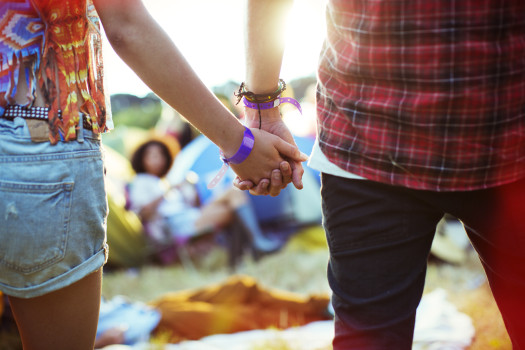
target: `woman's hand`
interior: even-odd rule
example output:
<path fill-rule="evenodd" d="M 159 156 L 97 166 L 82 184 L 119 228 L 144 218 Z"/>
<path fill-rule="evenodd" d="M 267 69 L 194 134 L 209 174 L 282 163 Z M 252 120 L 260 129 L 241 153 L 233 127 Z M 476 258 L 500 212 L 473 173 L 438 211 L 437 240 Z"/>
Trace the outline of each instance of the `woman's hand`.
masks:
<path fill-rule="evenodd" d="M 303 158 L 300 162 L 283 155 L 284 161 L 279 164 L 279 166 L 273 169 L 271 176 L 259 182 L 254 182 L 238 177 L 234 180 L 234 186 L 242 190 L 249 190 L 252 195 L 266 195 L 277 196 L 291 181 L 297 189 L 303 189 L 302 178 L 304 171 L 301 162 L 307 160 Z M 261 129 L 279 137 L 283 140 L 295 146 L 295 142 L 290 131 L 283 121 L 278 107 L 267 110 L 260 111 L 262 116 L 261 121 Z M 245 124 L 249 127 L 259 127 L 259 111 L 245 107 Z"/>
<path fill-rule="evenodd" d="M 279 171 L 279 182 L 283 182 L 280 169 L 283 163 L 288 163 L 284 159 L 299 163 L 307 160 L 307 156 L 299 151 L 297 146 L 289 143 L 277 136 L 256 128 L 251 128 L 254 138 L 254 145 L 252 151 L 245 161 L 239 164 L 231 164 L 231 166 L 239 178 L 245 181 L 249 181 L 253 184 L 258 184 L 262 187 L 269 185 L 275 170 Z M 283 168 L 289 167 L 289 165 L 283 165 Z M 288 175 L 286 178 L 289 180 L 292 178 Z M 289 175 L 289 171 L 285 172 Z"/>

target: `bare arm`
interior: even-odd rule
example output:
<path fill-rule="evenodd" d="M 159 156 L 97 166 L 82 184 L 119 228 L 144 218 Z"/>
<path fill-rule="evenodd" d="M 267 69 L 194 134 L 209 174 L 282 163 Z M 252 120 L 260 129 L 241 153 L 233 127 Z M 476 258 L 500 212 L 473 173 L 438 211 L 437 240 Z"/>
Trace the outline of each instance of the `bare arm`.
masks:
<path fill-rule="evenodd" d="M 183 115 L 197 128 L 203 132 L 208 138 L 222 149 L 227 156 L 235 154 L 243 138 L 244 128 L 238 120 L 230 113 L 201 81 L 169 37 L 150 15 L 140 0 L 93 0 L 109 41 L 116 52 L 158 96 Z M 254 149 L 246 161 L 233 168 L 241 178 L 258 182 L 263 178 L 269 178 L 272 169 L 276 168 L 282 160 L 280 154 L 300 158 L 300 152 L 272 135 L 260 132 L 255 133 L 255 144 Z"/>
<path fill-rule="evenodd" d="M 277 90 L 284 50 L 284 42 L 281 35 L 284 31 L 285 21 L 293 0 L 248 0 L 245 35 L 246 61 L 247 65 L 246 78 L 246 85 L 249 90 L 257 94 L 271 92 Z M 255 194 L 267 194 L 276 195 L 292 180 L 296 188 L 302 188 L 302 176 L 304 171 L 301 163 L 288 159 L 290 164 L 282 163 L 280 167 L 282 178 L 276 170 L 272 174 L 272 186 L 266 190 L 260 186 L 251 191 Z M 295 144 L 291 133 L 282 121 L 278 107 L 261 111 L 262 129 L 280 137 L 287 142 Z M 259 126 L 259 111 L 252 109 L 246 108 L 246 125 L 254 127 Z"/>
<path fill-rule="evenodd" d="M 275 91 L 278 86 L 278 82 L 284 51 L 284 41 L 282 38 L 285 26 L 285 21 L 293 0 L 248 0 L 246 19 L 245 38 L 246 60 L 246 83 L 250 90 L 256 93 L 263 93 Z"/>

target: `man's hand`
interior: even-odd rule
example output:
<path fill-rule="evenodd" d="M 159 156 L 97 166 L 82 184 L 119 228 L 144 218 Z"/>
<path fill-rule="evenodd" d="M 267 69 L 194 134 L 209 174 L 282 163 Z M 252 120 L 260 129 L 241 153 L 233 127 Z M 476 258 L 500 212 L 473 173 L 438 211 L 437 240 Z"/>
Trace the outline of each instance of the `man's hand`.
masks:
<path fill-rule="evenodd" d="M 295 161 L 283 156 L 285 161 L 280 164 L 279 168 L 273 170 L 270 179 L 264 179 L 256 185 L 248 181 L 241 181 L 241 179 L 236 179 L 233 184 L 240 189 L 245 190 L 249 189 L 251 194 L 258 195 L 266 195 L 277 196 L 291 181 L 297 189 L 303 189 L 302 178 L 304 170 L 301 162 Z M 291 144 L 296 145 L 291 132 L 282 120 L 278 107 L 267 110 L 261 110 L 261 129 L 280 137 L 285 141 Z M 249 127 L 259 127 L 259 111 L 251 108 L 245 108 L 245 125 Z"/>
<path fill-rule="evenodd" d="M 286 142 L 281 138 L 266 131 L 253 128 L 251 128 L 255 140 L 253 148 L 249 156 L 242 163 L 236 164 L 229 164 L 240 179 L 245 179 L 250 182 L 250 188 L 255 184 L 261 184 L 260 187 L 264 189 L 264 182 L 270 183 L 269 181 L 273 176 L 277 177 L 274 170 L 278 169 L 280 181 L 282 182 L 282 177 L 279 170 L 285 158 L 293 162 L 301 163 L 303 161 L 307 160 L 307 156 L 299 151 L 296 145 Z M 290 183 L 290 174 L 283 178 Z M 279 192 L 282 186 L 280 182 L 279 185 L 273 185 L 279 188 Z M 248 189 L 244 187 L 236 186 L 242 189 Z M 265 190 L 262 194 L 269 194 Z M 264 191 L 261 188 L 260 193 Z"/>
<path fill-rule="evenodd" d="M 270 179 L 262 179 L 256 186 L 250 181 L 244 181 L 237 177 L 233 181 L 234 186 L 242 190 L 249 190 L 251 194 L 256 195 L 266 195 L 275 196 L 279 195 L 280 191 L 285 188 L 287 184 L 291 182 L 292 175 L 292 171 L 290 166 L 287 161 L 282 161 L 280 165 L 279 169 L 273 169 Z"/>

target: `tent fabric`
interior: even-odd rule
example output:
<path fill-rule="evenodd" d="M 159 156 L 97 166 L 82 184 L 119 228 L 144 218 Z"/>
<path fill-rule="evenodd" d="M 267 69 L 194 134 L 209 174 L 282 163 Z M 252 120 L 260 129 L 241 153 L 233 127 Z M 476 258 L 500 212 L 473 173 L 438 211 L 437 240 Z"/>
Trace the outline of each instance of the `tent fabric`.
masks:
<path fill-rule="evenodd" d="M 277 197 L 248 195 L 260 224 L 265 225 L 293 224 L 297 227 L 303 225 L 321 223 L 320 190 L 320 179 L 319 172 L 311 168 L 304 162 L 305 172 L 303 176 L 304 189 L 300 190 L 295 189 L 292 185 L 287 186 Z M 207 185 L 216 174 L 222 165 L 217 147 L 209 139 L 201 135 L 184 147 L 176 158 L 174 164 L 167 177 L 171 183 L 180 183 L 190 171 L 198 175 L 197 188 L 202 203 L 206 203 L 214 196 L 230 186 L 235 176 L 234 172 L 230 168 L 218 185 L 212 190 L 208 189 Z M 304 137 L 294 137 L 302 152 L 310 152 L 315 139 Z"/>

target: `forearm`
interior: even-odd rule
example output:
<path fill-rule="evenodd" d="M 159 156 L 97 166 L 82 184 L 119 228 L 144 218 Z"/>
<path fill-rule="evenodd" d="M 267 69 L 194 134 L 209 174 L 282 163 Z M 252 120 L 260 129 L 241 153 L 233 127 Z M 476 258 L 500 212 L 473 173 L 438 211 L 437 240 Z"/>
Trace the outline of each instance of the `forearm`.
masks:
<path fill-rule="evenodd" d="M 258 94 L 276 91 L 280 74 L 284 51 L 284 39 L 283 34 L 287 15 L 294 0 L 248 0 L 245 31 L 246 85 L 248 90 Z M 264 124 L 276 122 L 280 122 L 280 115 L 278 107 L 270 110 L 258 111 L 246 108 L 246 124 L 253 127 L 258 126 L 260 117 L 264 129 Z"/>
<path fill-rule="evenodd" d="M 284 31 L 286 18 L 290 8 L 294 0 L 248 0 L 246 20 L 245 37 L 246 61 L 246 84 L 249 90 L 255 93 L 263 93 L 275 91 L 277 89 L 279 76 L 284 52 Z"/>
<path fill-rule="evenodd" d="M 246 89 L 256 94 L 263 94 L 276 92 L 279 86 L 279 80 L 284 51 L 284 30 L 288 13 L 294 0 L 248 0 L 245 34 L 246 64 Z M 295 144 L 292 134 L 281 119 L 279 107 L 267 109 L 245 108 L 245 124 L 251 127 L 258 127 L 280 137 L 291 144 Z M 261 187 L 251 193 L 266 194 L 276 195 L 292 180 L 296 188 L 302 188 L 301 178 L 304 171 L 300 162 L 287 159 L 289 163 L 281 165 L 272 172 L 272 182 L 269 190 Z M 283 177 L 281 180 L 280 169 Z M 241 184 L 238 188 L 244 188 Z M 290 178 L 290 167 L 292 170 Z"/>
<path fill-rule="evenodd" d="M 115 51 L 132 70 L 162 99 L 184 116 L 227 154 L 234 154 L 240 145 L 243 134 L 243 126 L 221 103 L 201 81 L 168 36 L 147 12 L 140 1 L 132 0 L 96 0 L 95 4 L 108 38 Z"/>
<path fill-rule="evenodd" d="M 116 52 L 155 93 L 184 116 L 222 150 L 227 157 L 234 156 L 241 145 L 245 128 L 222 104 L 200 80 L 167 35 L 149 14 L 140 0 L 93 0 L 110 43 Z M 232 167 L 239 177 L 257 183 L 263 178 L 268 178 L 274 168 L 278 168 L 284 156 L 301 161 L 300 153 L 296 147 L 283 141 L 278 137 L 256 129 L 254 137 L 253 150 L 243 162 Z"/>

